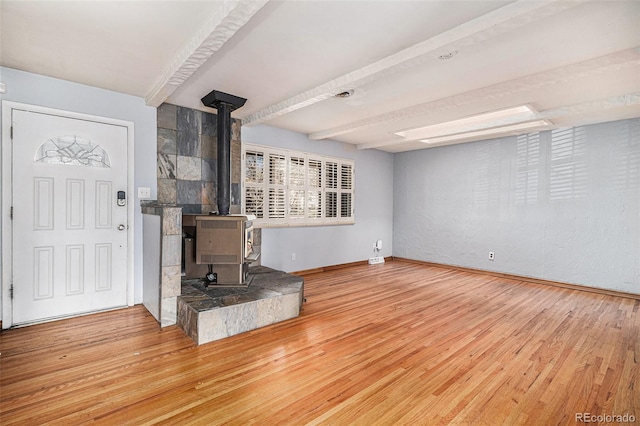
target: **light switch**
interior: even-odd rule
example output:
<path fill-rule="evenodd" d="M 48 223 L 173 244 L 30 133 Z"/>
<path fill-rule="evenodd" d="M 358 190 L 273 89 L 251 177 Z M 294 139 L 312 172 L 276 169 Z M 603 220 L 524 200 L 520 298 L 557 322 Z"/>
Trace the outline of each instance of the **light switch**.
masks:
<path fill-rule="evenodd" d="M 150 188 L 148 187 L 138 187 L 138 198 L 141 199 L 149 199 L 151 196 Z"/>

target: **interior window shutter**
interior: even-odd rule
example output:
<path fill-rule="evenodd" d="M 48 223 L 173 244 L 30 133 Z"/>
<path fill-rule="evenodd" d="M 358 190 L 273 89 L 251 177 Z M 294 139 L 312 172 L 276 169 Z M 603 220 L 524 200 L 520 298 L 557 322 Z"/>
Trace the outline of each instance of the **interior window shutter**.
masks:
<path fill-rule="evenodd" d="M 248 187 L 245 192 L 245 213 L 255 215 L 258 220 L 264 218 L 264 188 Z"/>
<path fill-rule="evenodd" d="M 280 154 L 269 153 L 268 156 L 269 159 L 268 164 L 269 181 L 268 186 L 268 219 L 279 219 L 283 222 L 286 217 L 286 194 L 285 190 L 286 178 L 286 160 L 284 155 Z"/>
<path fill-rule="evenodd" d="M 322 195 L 322 185 L 323 181 L 322 176 L 322 160 L 310 159 L 308 162 L 307 203 L 307 217 L 310 219 L 321 219 L 323 210 L 322 205 L 323 198 Z"/>
<path fill-rule="evenodd" d="M 264 153 L 256 151 L 245 151 L 245 177 L 244 181 L 245 187 L 245 193 L 243 198 L 244 206 L 244 212 L 247 214 L 254 214 L 258 220 L 264 218 L 265 187 L 264 172 L 265 165 L 264 160 Z"/>
<path fill-rule="evenodd" d="M 264 153 L 255 151 L 246 151 L 245 156 L 245 166 L 246 168 L 245 183 L 260 184 L 264 183 Z"/>
<path fill-rule="evenodd" d="M 269 218 L 276 219 L 285 219 L 285 212 L 286 214 L 285 205 L 285 193 L 284 189 L 270 188 L 269 191 Z"/>
<path fill-rule="evenodd" d="M 351 160 L 257 145 L 242 144 L 242 213 L 256 215 L 255 227 L 300 226 L 350 224 L 355 223 L 354 195 L 355 191 L 355 163 Z"/>
<path fill-rule="evenodd" d="M 288 213 L 289 219 L 305 219 L 305 213 L 305 158 L 301 157 L 291 156 L 289 159 L 289 211 Z"/>
<path fill-rule="evenodd" d="M 338 164 L 334 162 L 328 161 L 326 163 L 326 175 L 325 198 L 325 218 L 336 218 L 338 210 L 338 170 Z"/>
<path fill-rule="evenodd" d="M 269 153 L 269 185 L 278 185 L 282 186 L 285 185 L 286 164 L 284 155 L 275 154 Z"/>
<path fill-rule="evenodd" d="M 352 164 L 344 164 L 340 164 L 340 218 L 347 218 L 350 222 L 353 217 L 353 212 L 354 208 L 353 203 L 353 182 L 354 172 Z"/>

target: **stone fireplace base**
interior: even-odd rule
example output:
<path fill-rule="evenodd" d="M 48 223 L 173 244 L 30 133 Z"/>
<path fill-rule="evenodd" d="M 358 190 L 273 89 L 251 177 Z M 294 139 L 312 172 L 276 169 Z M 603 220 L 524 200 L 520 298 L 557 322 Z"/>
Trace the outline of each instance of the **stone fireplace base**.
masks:
<path fill-rule="evenodd" d="M 177 325 L 199 345 L 293 318 L 299 315 L 304 299 L 304 278 L 271 269 L 263 266 L 249 268 L 249 286 L 245 288 L 217 288 L 212 285 L 207 288 L 198 280 L 183 280 L 181 296 L 177 297 Z"/>

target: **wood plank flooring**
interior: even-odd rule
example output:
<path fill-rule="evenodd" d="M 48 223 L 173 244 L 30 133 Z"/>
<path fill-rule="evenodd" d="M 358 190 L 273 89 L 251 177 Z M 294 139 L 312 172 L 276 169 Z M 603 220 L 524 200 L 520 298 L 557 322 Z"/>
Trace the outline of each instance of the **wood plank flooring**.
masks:
<path fill-rule="evenodd" d="M 176 424 L 345 425 L 520 424 L 527 425 L 576 424 L 576 413 L 634 416 L 640 423 L 640 301 L 565 289 L 449 269 L 392 261 L 383 265 L 359 266 L 306 276 L 305 287 L 307 301 L 299 318 L 198 347 L 175 326 L 161 330 L 143 306 L 0 332 L 0 424 Z"/>

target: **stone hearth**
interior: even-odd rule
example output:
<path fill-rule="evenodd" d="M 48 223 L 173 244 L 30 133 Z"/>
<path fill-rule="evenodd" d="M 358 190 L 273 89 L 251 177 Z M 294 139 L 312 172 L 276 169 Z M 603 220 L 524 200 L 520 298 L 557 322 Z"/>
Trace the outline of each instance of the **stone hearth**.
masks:
<path fill-rule="evenodd" d="M 263 266 L 256 266 L 249 269 L 249 287 L 221 288 L 212 285 L 206 288 L 201 280 L 183 280 L 181 294 L 177 299 L 177 325 L 199 345 L 231 336 L 296 317 L 299 315 L 304 299 L 304 278 L 271 269 Z"/>

